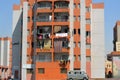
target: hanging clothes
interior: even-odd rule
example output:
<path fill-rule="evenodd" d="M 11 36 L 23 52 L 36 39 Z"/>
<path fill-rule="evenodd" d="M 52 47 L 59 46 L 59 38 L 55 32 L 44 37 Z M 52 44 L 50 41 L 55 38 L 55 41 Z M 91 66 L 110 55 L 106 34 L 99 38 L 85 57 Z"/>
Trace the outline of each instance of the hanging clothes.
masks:
<path fill-rule="evenodd" d="M 55 26 L 54 29 L 54 33 L 55 33 L 61 30 L 61 26 Z"/>
<path fill-rule="evenodd" d="M 62 50 L 62 41 L 58 40 L 56 41 L 54 41 L 54 51 L 57 52 L 61 52 Z"/>
<path fill-rule="evenodd" d="M 51 40 L 46 40 L 48 39 L 44 40 L 44 49 L 50 49 L 51 45 Z"/>

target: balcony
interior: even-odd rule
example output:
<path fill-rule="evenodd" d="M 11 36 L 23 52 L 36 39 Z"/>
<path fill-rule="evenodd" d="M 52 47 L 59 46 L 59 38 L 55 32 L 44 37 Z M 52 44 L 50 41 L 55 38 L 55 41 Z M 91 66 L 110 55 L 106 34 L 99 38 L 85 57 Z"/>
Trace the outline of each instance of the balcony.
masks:
<path fill-rule="evenodd" d="M 69 35 L 69 30 L 68 26 L 54 26 L 54 30 L 55 38 L 64 37 L 68 37 Z"/>
<path fill-rule="evenodd" d="M 54 21 L 57 22 L 65 22 L 69 21 L 69 15 L 66 11 L 65 13 L 61 12 L 59 13 L 55 13 L 54 16 L 55 14 L 54 19 Z"/>
<path fill-rule="evenodd" d="M 40 22 L 51 22 L 52 20 L 52 13 L 39 13 L 37 16 L 37 21 Z"/>
<path fill-rule="evenodd" d="M 69 12 L 69 2 L 67 1 L 56 1 L 54 5 L 54 10 L 55 8 L 54 12 Z"/>
<path fill-rule="evenodd" d="M 69 52 L 69 42 L 67 38 L 55 38 L 54 41 L 54 52 L 58 53 L 63 52 Z"/>
<path fill-rule="evenodd" d="M 51 46 L 51 42 L 50 35 L 51 37 L 52 27 L 50 26 L 40 26 L 38 27 L 37 28 L 37 45 L 36 43 L 37 47 L 38 49 L 39 47 L 39 51 L 37 48 L 38 53 L 40 50 L 41 48 L 44 53 L 44 50 L 50 50 L 50 49 L 52 45 Z"/>
<path fill-rule="evenodd" d="M 38 4 L 37 5 L 39 9 L 51 9 L 52 7 L 52 2 L 42 1 L 43 2 L 38 2 Z"/>
<path fill-rule="evenodd" d="M 54 53 L 54 59 L 55 63 L 57 61 L 59 61 L 59 66 L 64 67 L 66 66 L 69 60 L 68 61 L 69 56 L 68 53 Z"/>
<path fill-rule="evenodd" d="M 36 55 L 36 62 L 51 62 L 52 61 L 52 57 L 51 53 L 40 53 Z"/>
<path fill-rule="evenodd" d="M 54 5 L 56 10 L 56 8 L 69 8 L 69 2 L 65 1 L 56 1 Z"/>

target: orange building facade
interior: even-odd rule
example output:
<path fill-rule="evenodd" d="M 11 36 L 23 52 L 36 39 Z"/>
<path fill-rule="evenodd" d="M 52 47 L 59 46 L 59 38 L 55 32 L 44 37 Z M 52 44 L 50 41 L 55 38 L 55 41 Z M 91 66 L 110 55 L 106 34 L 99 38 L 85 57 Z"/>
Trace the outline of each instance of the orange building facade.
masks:
<path fill-rule="evenodd" d="M 12 43 L 10 42 L 12 42 L 11 38 L 6 37 L 2 37 L 1 39 L 0 37 L 0 80 L 8 79 L 11 75 L 12 73 Z"/>
<path fill-rule="evenodd" d="M 13 43 L 13 57 L 18 58 L 13 60 L 13 69 L 12 69 L 14 77 L 17 80 L 49 80 L 49 79 L 53 80 L 57 80 L 66 79 L 67 77 L 67 72 L 70 70 L 81 70 L 86 72 L 90 78 L 104 78 L 105 76 L 104 71 L 105 73 L 104 67 L 105 69 L 104 50 L 104 4 L 102 3 L 97 3 L 93 4 L 91 0 L 21 0 L 21 1 L 20 5 L 14 5 L 13 8 L 13 32 L 12 30 L 13 36 L 12 35 Z M 97 35 L 93 34 L 97 33 Z M 100 38 L 101 40 L 97 39 Z M 101 63 L 103 64 L 98 64 Z"/>

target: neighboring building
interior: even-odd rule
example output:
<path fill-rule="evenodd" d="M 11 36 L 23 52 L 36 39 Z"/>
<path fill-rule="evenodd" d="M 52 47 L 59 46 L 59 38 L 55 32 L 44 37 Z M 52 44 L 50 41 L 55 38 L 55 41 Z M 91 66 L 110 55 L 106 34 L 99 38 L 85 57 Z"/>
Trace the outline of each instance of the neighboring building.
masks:
<path fill-rule="evenodd" d="M 105 63 L 106 64 L 105 67 L 105 72 L 106 78 L 112 78 L 113 73 L 112 70 L 112 56 L 113 55 L 109 54 L 107 55 L 107 59 Z"/>
<path fill-rule="evenodd" d="M 112 62 L 113 66 L 112 64 L 113 68 L 113 77 L 116 78 L 120 78 L 120 21 L 117 21 L 115 25 L 113 30 L 114 34 L 113 35 L 114 38 L 113 43 L 114 45 L 113 50 L 115 50 L 111 53 L 112 57 L 112 61 L 113 63 Z"/>
<path fill-rule="evenodd" d="M 12 72 L 11 74 L 12 66 L 12 46 L 11 42 L 12 42 L 11 38 L 6 37 L 4 38 L 0 38 L 0 80 L 3 79 L 1 80 L 6 79 L 11 76 Z"/>
<path fill-rule="evenodd" d="M 38 0 L 21 0 L 21 1 L 20 5 L 14 5 L 13 10 L 13 28 L 12 32 L 13 46 L 13 64 L 12 69 L 14 76 L 15 80 L 47 80 L 51 79 L 52 80 L 56 79 L 57 80 L 66 79 L 66 75 L 67 71 L 71 70 L 75 70 L 75 69 L 84 71 L 88 74 L 90 78 L 105 78 L 105 59 L 104 38 L 104 4 L 102 3 L 97 3 L 93 4 L 91 0 Z"/>
<path fill-rule="evenodd" d="M 113 39 L 114 48 L 113 46 L 115 52 L 116 51 L 120 51 L 120 21 L 117 21 L 114 28 L 114 35 L 113 33 L 114 37 L 114 41 Z"/>

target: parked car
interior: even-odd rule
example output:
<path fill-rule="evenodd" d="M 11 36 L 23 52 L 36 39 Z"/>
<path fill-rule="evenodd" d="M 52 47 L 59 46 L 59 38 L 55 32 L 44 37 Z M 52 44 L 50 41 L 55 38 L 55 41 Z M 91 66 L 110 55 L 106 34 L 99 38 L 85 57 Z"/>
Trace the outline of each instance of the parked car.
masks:
<path fill-rule="evenodd" d="M 75 70 L 71 71 L 68 71 L 67 75 L 67 79 L 70 80 L 79 80 L 77 79 L 88 80 L 89 79 L 88 75 L 83 71 L 79 70 Z"/>

